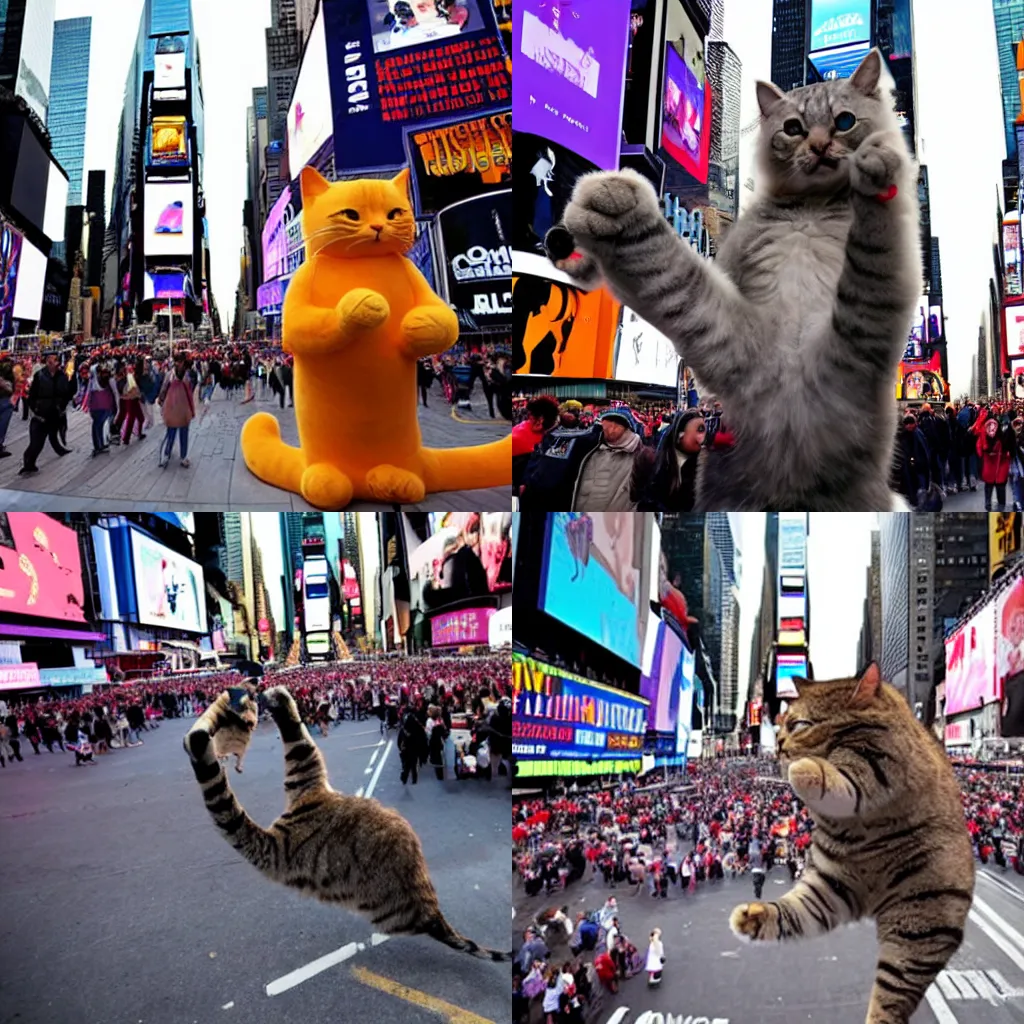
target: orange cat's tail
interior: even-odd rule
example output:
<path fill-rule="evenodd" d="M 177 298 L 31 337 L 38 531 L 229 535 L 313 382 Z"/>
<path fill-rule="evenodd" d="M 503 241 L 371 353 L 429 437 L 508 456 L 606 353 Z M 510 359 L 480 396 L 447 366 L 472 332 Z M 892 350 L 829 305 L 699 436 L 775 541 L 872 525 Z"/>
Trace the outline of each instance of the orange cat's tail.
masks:
<path fill-rule="evenodd" d="M 510 435 L 502 440 L 485 445 L 452 449 L 424 449 L 425 481 L 428 492 L 467 490 L 495 487 L 510 486 L 512 482 L 512 439 Z"/>
<path fill-rule="evenodd" d="M 285 444 L 281 439 L 278 421 L 272 414 L 261 412 L 249 418 L 243 426 L 241 433 L 241 448 L 246 464 L 252 473 L 266 482 L 293 493 L 300 493 L 302 477 L 305 467 L 305 460 L 300 449 Z"/>

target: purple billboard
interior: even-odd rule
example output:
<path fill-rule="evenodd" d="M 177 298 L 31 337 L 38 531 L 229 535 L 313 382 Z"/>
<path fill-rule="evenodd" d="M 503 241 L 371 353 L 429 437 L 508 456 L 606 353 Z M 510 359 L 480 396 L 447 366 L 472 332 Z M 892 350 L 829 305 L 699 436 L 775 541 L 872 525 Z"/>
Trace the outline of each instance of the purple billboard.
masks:
<path fill-rule="evenodd" d="M 495 608 L 472 608 L 438 615 L 431 620 L 432 646 L 450 646 L 466 644 L 487 644 L 489 639 L 489 622 L 495 611 Z"/>
<path fill-rule="evenodd" d="M 513 81 L 513 122 L 515 130 L 529 132 L 562 145 L 602 169 L 618 169 L 624 84 L 630 28 L 631 0 L 604 0 L 599 5 L 590 0 L 519 0 L 513 27 L 513 45 L 518 72 Z"/>
<path fill-rule="evenodd" d="M 295 213 L 291 208 L 291 189 L 286 187 L 270 211 L 262 233 L 263 265 L 263 280 L 267 282 L 283 275 L 287 268 L 288 243 L 287 228 Z"/>

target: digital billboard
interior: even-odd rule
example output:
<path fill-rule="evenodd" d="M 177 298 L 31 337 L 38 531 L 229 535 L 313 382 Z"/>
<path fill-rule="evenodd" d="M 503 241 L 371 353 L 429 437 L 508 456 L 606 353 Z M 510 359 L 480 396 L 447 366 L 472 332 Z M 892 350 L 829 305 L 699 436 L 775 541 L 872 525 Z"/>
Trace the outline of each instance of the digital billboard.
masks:
<path fill-rule="evenodd" d="M 988 603 L 945 641 L 946 668 L 945 683 L 945 713 L 947 717 L 963 711 L 977 709 L 983 704 L 998 700 L 1001 692 L 998 682 L 995 663 L 996 629 L 996 607 L 994 603 Z"/>
<path fill-rule="evenodd" d="M 138 621 L 142 624 L 199 633 L 207 633 L 205 589 L 203 571 L 200 565 L 133 528 L 130 534 L 138 613 Z"/>
<path fill-rule="evenodd" d="M 320 8 L 309 36 L 287 116 L 289 170 L 293 179 L 298 177 L 301 170 L 333 133 L 330 78 L 328 67 L 324 9 Z"/>
<path fill-rule="evenodd" d="M 39 321 L 41 312 L 47 265 L 47 257 L 26 239 L 23 240 L 13 313 L 15 319 L 26 321 Z"/>
<path fill-rule="evenodd" d="M 146 183 L 144 194 L 144 251 L 146 256 L 188 256 L 192 254 L 194 237 L 193 218 L 193 186 L 188 183 Z"/>
<path fill-rule="evenodd" d="M 804 573 L 806 566 L 806 529 L 807 519 L 805 513 L 779 513 L 779 570 L 781 575 L 796 573 Z"/>
<path fill-rule="evenodd" d="M 0 337 L 6 337 L 13 334 L 14 304 L 23 242 L 23 235 L 10 225 L 5 223 L 0 223 Z"/>
<path fill-rule="evenodd" d="M 443 612 L 431 618 L 431 629 L 432 645 L 436 647 L 474 644 L 485 645 L 489 642 L 489 622 L 495 612 L 495 608 L 472 608 L 451 612 Z"/>
<path fill-rule="evenodd" d="M 684 646 L 683 642 L 676 632 L 659 619 L 648 627 L 648 634 L 652 627 L 655 631 L 654 649 L 649 671 L 642 672 L 640 682 L 640 695 L 650 702 L 647 725 L 649 729 L 664 733 L 675 733 L 679 706 L 679 684 Z"/>
<path fill-rule="evenodd" d="M 1003 243 L 1005 295 L 1015 297 L 1022 295 L 1020 224 L 1019 220 L 1008 221 L 1004 220 L 1002 227 L 1002 237 Z"/>
<path fill-rule="evenodd" d="M 183 298 L 185 294 L 184 287 L 184 276 L 182 272 L 152 273 L 145 273 L 143 300 L 178 298 Z"/>
<path fill-rule="evenodd" d="M 594 682 L 513 652 L 513 755 L 522 760 L 546 759 L 557 760 L 611 760 L 641 756 L 648 714 L 648 702 L 641 697 Z"/>
<path fill-rule="evenodd" d="M 511 251 L 509 243 L 512 214 L 512 190 L 506 190 L 465 200 L 441 211 L 436 219 L 440 240 L 440 261 L 445 268 L 443 295 L 458 315 L 462 333 L 507 329 L 512 321 Z"/>
<path fill-rule="evenodd" d="M 14 88 L 15 94 L 23 98 L 43 123 L 47 124 L 48 116 L 56 0 L 32 0 L 27 4 L 20 4 L 23 15 L 20 54 L 18 52 L 17 35 L 13 34 L 13 54 L 19 57 L 17 76 Z M 4 3 L 1 11 L 6 16 L 8 4 Z M 11 5 L 11 15 L 16 18 L 15 5 Z"/>
<path fill-rule="evenodd" d="M 35 688 L 40 687 L 40 678 L 37 663 L 30 662 L 20 664 L 0 665 L 0 691 Z"/>
<path fill-rule="evenodd" d="M 443 5 L 424 0 L 394 4 L 391 0 L 339 0 L 323 7 L 330 73 L 329 95 L 334 137 L 358 140 L 358 144 L 335 147 L 335 169 L 338 174 L 369 168 L 396 168 L 406 163 L 404 131 L 415 126 L 441 124 L 458 118 L 477 117 L 508 108 L 512 101 L 511 78 L 491 4 L 480 0 L 448 0 Z M 291 159 L 293 177 L 300 167 Z"/>
<path fill-rule="evenodd" d="M 680 358 L 672 342 L 663 334 L 640 317 L 636 312 L 624 306 L 617 336 L 614 374 L 616 379 L 673 387 L 677 386 Z"/>
<path fill-rule="evenodd" d="M 996 665 L 997 683 L 1000 691 L 1005 691 L 1005 685 L 1008 679 L 1024 672 L 1024 576 L 1019 576 L 1010 587 L 1002 592 L 996 602 L 997 636 Z"/>
<path fill-rule="evenodd" d="M 807 658 L 803 655 L 790 655 L 779 653 L 776 658 L 776 675 L 777 695 L 781 698 L 795 698 L 798 694 L 794 679 L 807 677 Z"/>
<path fill-rule="evenodd" d="M 690 649 L 683 648 L 678 679 L 678 707 L 676 729 L 676 755 L 701 756 L 701 745 L 694 752 L 691 746 L 692 721 L 695 686 L 694 680 L 695 666 L 695 655 Z"/>
<path fill-rule="evenodd" d="M 183 89 L 185 85 L 185 38 L 181 36 L 163 36 L 157 42 L 154 58 L 154 89 Z"/>
<path fill-rule="evenodd" d="M 869 41 L 871 37 L 871 0 L 812 0 L 811 8 L 809 53 Z"/>
<path fill-rule="evenodd" d="M 548 514 L 538 603 L 542 610 L 638 668 L 643 646 L 646 613 L 641 586 L 643 546 L 643 517 L 624 512 L 582 513 L 561 512 Z"/>
<path fill-rule="evenodd" d="M 81 569 L 77 533 L 43 513 L 0 513 L 0 618 L 5 614 L 20 614 L 66 622 L 85 623 Z"/>
<path fill-rule="evenodd" d="M 707 79 L 701 84 L 694 70 L 683 58 L 672 43 L 667 43 L 666 48 L 665 79 L 663 97 L 662 145 L 672 158 L 701 183 L 707 182 L 711 126 L 711 89 Z"/>
<path fill-rule="evenodd" d="M 1007 356 L 1011 358 L 1024 355 L 1024 304 L 1020 305 L 1008 306 L 1004 310 L 1004 320 Z"/>
<path fill-rule="evenodd" d="M 264 275 L 264 283 L 273 280 L 285 274 L 287 269 L 288 244 L 287 225 L 294 218 L 294 211 L 292 207 L 292 194 L 290 188 L 286 186 L 267 216 L 267 220 L 262 232 L 262 244 Z"/>
<path fill-rule="evenodd" d="M 516 130 L 530 132 L 565 146 L 601 169 L 618 169 L 621 144 L 623 89 L 630 29 L 631 0 L 604 0 L 600 5 L 582 0 L 517 0 L 517 10 L 513 25 L 513 50 L 517 68 L 513 92 L 513 116 Z"/>
<path fill-rule="evenodd" d="M 404 133 L 409 165 L 411 169 L 416 212 L 421 216 L 427 216 L 464 199 L 508 187 L 511 181 L 512 147 L 512 122 L 511 111 L 475 118 L 433 128 L 408 130 Z"/>
<path fill-rule="evenodd" d="M 43 232 L 53 241 L 60 241 L 64 239 L 69 182 L 67 175 L 61 170 L 57 163 L 51 160 L 49 164 L 43 228 Z"/>
<path fill-rule="evenodd" d="M 809 54 L 809 59 L 822 77 L 827 80 L 848 78 L 852 76 L 869 52 L 871 47 L 869 42 L 865 41 L 821 52 L 813 52 Z"/>
<path fill-rule="evenodd" d="M 186 119 L 182 116 L 154 117 L 149 129 L 149 167 L 187 167 L 189 163 Z"/>

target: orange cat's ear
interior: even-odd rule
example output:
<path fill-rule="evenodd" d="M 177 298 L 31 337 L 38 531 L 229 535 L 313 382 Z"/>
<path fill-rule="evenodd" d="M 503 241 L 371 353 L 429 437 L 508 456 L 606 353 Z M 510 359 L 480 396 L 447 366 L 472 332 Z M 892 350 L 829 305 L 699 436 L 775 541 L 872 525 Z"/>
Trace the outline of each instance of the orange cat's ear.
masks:
<path fill-rule="evenodd" d="M 308 165 L 303 168 L 300 177 L 301 193 L 304 201 L 311 200 L 327 191 L 331 183 L 326 179 L 313 167 Z"/>
<path fill-rule="evenodd" d="M 871 662 L 859 679 L 853 694 L 850 699 L 849 704 L 851 708 L 861 710 L 866 708 L 875 700 L 881 681 L 880 671 L 876 662 Z"/>
<path fill-rule="evenodd" d="M 391 184 L 401 191 L 404 195 L 409 196 L 409 192 L 410 172 L 409 168 L 404 168 L 398 175 L 391 179 Z"/>

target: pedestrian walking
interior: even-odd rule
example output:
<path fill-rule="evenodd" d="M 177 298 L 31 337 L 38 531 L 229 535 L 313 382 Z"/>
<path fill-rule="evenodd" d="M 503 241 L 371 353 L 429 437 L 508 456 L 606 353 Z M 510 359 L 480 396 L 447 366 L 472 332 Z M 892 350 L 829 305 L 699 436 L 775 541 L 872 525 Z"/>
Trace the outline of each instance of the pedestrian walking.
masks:
<path fill-rule="evenodd" d="M 191 464 L 188 458 L 189 427 L 195 416 L 195 409 L 192 378 L 188 373 L 187 359 L 182 352 L 174 357 L 174 370 L 165 379 L 158 399 L 167 431 L 162 448 L 159 466 L 164 469 L 169 462 L 176 436 L 179 440 L 180 465 L 187 469 Z"/>

